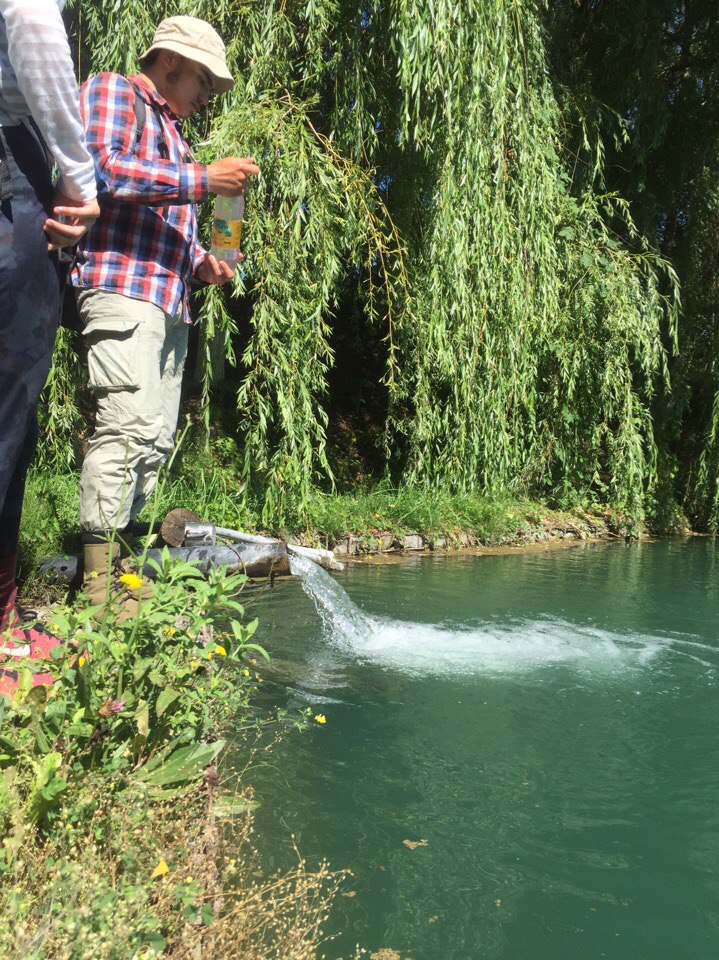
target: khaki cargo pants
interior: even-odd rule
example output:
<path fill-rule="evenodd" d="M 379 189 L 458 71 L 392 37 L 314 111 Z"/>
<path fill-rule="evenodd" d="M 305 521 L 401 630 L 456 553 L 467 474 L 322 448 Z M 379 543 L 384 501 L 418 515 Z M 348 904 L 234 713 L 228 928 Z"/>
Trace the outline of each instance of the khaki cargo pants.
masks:
<path fill-rule="evenodd" d="M 180 404 L 182 375 L 187 352 L 188 330 L 182 307 L 172 316 L 153 304 L 98 289 L 78 290 L 78 307 L 88 348 L 89 381 L 96 394 L 97 412 L 95 429 L 89 441 L 83 465 L 80 486 L 80 517 L 83 531 L 122 530 L 140 511 L 155 486 L 159 470 L 172 451 Z"/>

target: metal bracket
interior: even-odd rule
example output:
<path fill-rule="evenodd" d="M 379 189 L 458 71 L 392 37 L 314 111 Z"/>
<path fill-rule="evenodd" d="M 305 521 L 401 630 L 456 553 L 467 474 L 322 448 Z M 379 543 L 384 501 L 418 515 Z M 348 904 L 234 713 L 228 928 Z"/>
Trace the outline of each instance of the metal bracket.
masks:
<path fill-rule="evenodd" d="M 217 538 L 216 528 L 214 524 L 207 522 L 189 522 L 185 524 L 184 545 L 188 547 L 195 546 L 216 546 Z"/>

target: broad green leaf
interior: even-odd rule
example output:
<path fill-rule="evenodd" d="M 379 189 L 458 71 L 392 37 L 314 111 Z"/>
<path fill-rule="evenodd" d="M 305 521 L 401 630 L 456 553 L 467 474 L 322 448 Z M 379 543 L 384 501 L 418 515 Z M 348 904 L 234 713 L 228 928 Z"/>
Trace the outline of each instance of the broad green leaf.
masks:
<path fill-rule="evenodd" d="M 180 696 L 180 692 L 171 687 L 167 687 L 159 695 L 156 705 L 156 713 L 158 717 L 161 717 L 170 705 Z"/>
<path fill-rule="evenodd" d="M 199 744 L 182 747 L 173 752 L 160 766 L 149 772 L 140 770 L 136 777 L 150 786 L 160 786 L 196 780 L 218 755 L 225 746 L 225 740 L 219 740 L 210 744 Z"/>

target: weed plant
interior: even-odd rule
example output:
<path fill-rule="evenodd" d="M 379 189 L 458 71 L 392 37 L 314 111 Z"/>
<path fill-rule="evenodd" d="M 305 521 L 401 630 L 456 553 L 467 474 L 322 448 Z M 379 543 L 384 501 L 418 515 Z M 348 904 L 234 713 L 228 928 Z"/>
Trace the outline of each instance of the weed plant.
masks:
<path fill-rule="evenodd" d="M 251 801 L 234 799 L 235 812 L 225 842 L 218 835 L 215 810 L 221 812 L 219 805 L 208 805 L 208 793 L 203 783 L 188 787 L 181 802 L 149 802 L 143 791 L 129 787 L 120 790 L 107 778 L 95 772 L 68 788 L 62 820 L 44 837 L 27 831 L 18 847 L 10 876 L 5 876 L 0 887 L 0 956 L 5 960 L 149 960 L 160 957 L 187 960 L 313 960 L 323 938 L 322 929 L 342 877 L 323 864 L 311 871 L 299 856 L 296 868 L 281 875 L 263 876 L 252 825 Z"/>
<path fill-rule="evenodd" d="M 209 805 L 205 779 L 226 744 L 219 735 L 232 716 L 236 728 L 251 729 L 258 725 L 248 717 L 248 701 L 256 676 L 251 664 L 265 652 L 251 641 L 257 621 L 247 623 L 238 596 L 246 577 L 213 569 L 205 579 L 195 567 L 163 556 L 152 597 L 141 602 L 137 617 L 120 622 L 113 607 L 97 622 L 80 596 L 73 606 L 55 605 L 49 627 L 64 643 L 53 650 L 52 663 L 19 661 L 17 692 L 0 700 L 0 956 L 33 960 L 147 960 L 159 956 L 308 960 L 315 955 L 322 925 L 339 879 L 324 865 L 312 873 L 301 860 L 290 874 L 258 881 L 256 855 L 249 844 L 251 803 L 233 794 Z M 232 856 L 222 858 L 213 816 L 240 818 L 232 834 Z M 33 674 L 50 670 L 56 679 L 51 686 L 32 686 Z M 126 574 L 128 590 L 140 581 Z"/>
<path fill-rule="evenodd" d="M 29 824 L 42 830 L 51 829 L 63 810 L 63 796 L 73 778 L 81 778 L 89 771 L 105 772 L 120 789 L 132 782 L 156 799 L 168 799 L 199 776 L 224 745 L 216 739 L 217 727 L 247 704 L 248 687 L 242 661 L 248 650 L 261 650 L 249 641 L 257 623 L 241 624 L 243 610 L 236 597 L 245 577 L 215 570 L 205 579 L 195 567 L 165 558 L 152 597 L 142 602 L 137 617 L 120 622 L 113 608 L 96 624 L 97 607 L 54 607 L 49 627 L 64 643 L 54 648 L 52 662 L 18 660 L 18 687 L 14 696 L 0 697 L 0 811 L 4 838 L 0 860 L 0 870 L 12 864 L 17 839 Z M 33 686 L 33 675 L 51 670 L 56 680 L 51 686 Z M 128 590 L 140 578 L 127 574 Z M 221 643 L 213 639 L 214 627 L 221 629 Z"/>

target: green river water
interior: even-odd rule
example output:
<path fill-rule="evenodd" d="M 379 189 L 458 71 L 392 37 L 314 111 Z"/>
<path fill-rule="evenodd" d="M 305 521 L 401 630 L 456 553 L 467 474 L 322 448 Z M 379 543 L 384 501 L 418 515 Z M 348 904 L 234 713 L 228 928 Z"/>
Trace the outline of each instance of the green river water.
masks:
<path fill-rule="evenodd" d="M 386 947 L 411 960 L 717 960 L 719 956 L 719 550 L 711 539 L 587 547 L 521 555 L 425 558 L 394 565 L 350 567 L 334 577 L 366 617 L 369 629 L 347 630 L 342 617 L 321 617 L 296 578 L 247 594 L 248 612 L 261 618 L 258 638 L 274 658 L 260 708 L 312 706 L 328 723 L 288 735 L 254 766 L 250 778 L 260 801 L 255 825 L 267 870 L 291 868 L 291 834 L 310 865 L 324 858 L 353 872 L 336 904 L 324 953 L 329 958 L 350 957 L 357 942 L 372 952 Z M 427 841 L 412 850 L 403 841 Z"/>

